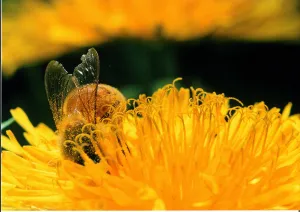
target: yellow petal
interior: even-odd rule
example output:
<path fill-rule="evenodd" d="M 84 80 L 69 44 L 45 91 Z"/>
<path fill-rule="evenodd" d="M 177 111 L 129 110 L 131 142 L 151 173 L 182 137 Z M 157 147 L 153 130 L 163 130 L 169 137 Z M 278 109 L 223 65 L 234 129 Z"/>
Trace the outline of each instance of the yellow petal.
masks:
<path fill-rule="evenodd" d="M 22 148 L 16 139 L 13 133 L 10 130 L 6 131 L 6 132 L 9 137 L 8 139 L 5 135 L 1 135 L 1 147 L 11 152 L 13 152 L 17 154 L 21 155 L 23 154 L 23 150 Z"/>
<path fill-rule="evenodd" d="M 288 105 L 286 105 L 282 113 L 282 117 L 281 115 L 282 120 L 286 120 L 289 116 L 291 111 L 292 105 L 292 103 L 288 103 Z"/>
<path fill-rule="evenodd" d="M 11 113 L 16 122 L 26 131 L 33 134 L 35 133 L 35 129 L 33 125 L 31 123 L 28 117 L 24 111 L 20 108 L 18 106 L 18 108 L 10 110 Z"/>

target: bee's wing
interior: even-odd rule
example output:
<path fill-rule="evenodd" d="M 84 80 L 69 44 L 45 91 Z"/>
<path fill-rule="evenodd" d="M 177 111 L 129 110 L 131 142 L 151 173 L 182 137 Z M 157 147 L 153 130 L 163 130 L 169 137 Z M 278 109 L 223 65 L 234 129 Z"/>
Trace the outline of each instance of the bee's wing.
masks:
<path fill-rule="evenodd" d="M 73 80 L 76 86 L 80 87 L 87 84 L 97 83 L 98 85 L 99 78 L 100 66 L 99 57 L 97 51 L 93 48 L 91 48 L 86 55 L 82 55 L 81 59 L 82 63 L 77 66 L 74 71 L 73 76 Z"/>
<path fill-rule="evenodd" d="M 80 92 L 79 99 L 81 94 L 83 97 L 88 98 L 88 101 L 82 101 L 77 104 L 82 104 L 81 107 L 84 108 L 92 108 L 94 109 L 90 110 L 87 109 L 85 116 L 88 120 L 95 122 L 96 122 L 97 99 L 99 97 L 98 94 L 98 86 L 99 78 L 100 66 L 99 57 L 97 52 L 94 48 L 90 48 L 92 49 L 89 49 L 86 55 L 82 55 L 81 59 L 82 63 L 77 66 L 74 71 L 72 79 L 77 88 L 80 89 L 85 85 L 89 84 L 93 86 L 94 86 L 94 90 L 91 92 Z"/>
<path fill-rule="evenodd" d="M 46 69 L 45 76 L 45 87 L 48 99 L 53 115 L 56 126 L 58 125 L 62 118 L 62 109 L 63 103 L 69 92 L 75 88 L 75 84 L 72 80 L 72 75 L 67 73 L 67 72 L 64 68 L 59 62 L 55 61 L 51 61 L 48 65 Z"/>

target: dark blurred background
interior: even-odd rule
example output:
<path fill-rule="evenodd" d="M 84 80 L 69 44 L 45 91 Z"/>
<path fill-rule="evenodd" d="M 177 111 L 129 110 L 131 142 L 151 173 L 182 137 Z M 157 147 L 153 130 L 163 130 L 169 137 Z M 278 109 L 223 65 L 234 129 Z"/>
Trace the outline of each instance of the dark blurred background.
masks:
<path fill-rule="evenodd" d="M 296 42 L 245 42 L 230 40 L 216 40 L 208 37 L 202 39 L 183 42 L 177 42 L 164 40 L 148 41 L 133 39 L 117 39 L 95 47 L 100 57 L 100 81 L 118 88 L 128 97 L 138 97 L 138 94 L 144 93 L 151 95 L 157 88 L 173 81 L 177 77 L 184 77 L 179 85 L 187 87 L 201 87 L 210 92 L 225 93 L 226 96 L 235 97 L 242 101 L 246 106 L 263 100 L 269 107 L 277 107 L 282 109 L 289 102 L 293 103 L 292 113 L 300 113 L 300 100 L 299 95 L 300 87 L 299 66 L 300 44 Z M 11 118 L 9 110 L 16 107 L 23 108 L 34 125 L 43 122 L 55 129 L 45 92 L 44 83 L 44 77 L 45 69 L 49 61 L 44 62 L 25 67 L 18 70 L 14 76 L 8 79 L 3 77 L 2 121 Z M 54 59 L 62 63 L 70 73 L 79 64 L 81 55 L 86 53 L 89 47 L 79 49 L 79 50 Z M 23 131 L 15 122 L 10 127 L 20 140 Z"/>

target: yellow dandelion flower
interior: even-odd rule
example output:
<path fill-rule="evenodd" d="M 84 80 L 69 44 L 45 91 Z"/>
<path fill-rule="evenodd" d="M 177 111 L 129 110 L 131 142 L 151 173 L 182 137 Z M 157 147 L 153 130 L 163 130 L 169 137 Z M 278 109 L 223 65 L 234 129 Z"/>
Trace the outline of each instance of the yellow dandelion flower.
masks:
<path fill-rule="evenodd" d="M 160 89 L 150 97 L 142 95 L 137 99 L 128 101 L 134 107 L 123 114 L 117 114 L 118 118 L 122 118 L 122 123 L 118 125 L 100 123 L 95 125 L 89 124 L 82 127 L 82 132 L 77 135 L 73 142 L 84 161 L 84 166 L 63 158 L 58 141 L 62 141 L 57 134 L 43 124 L 34 127 L 22 109 L 18 108 L 11 111 L 13 117 L 26 131 L 24 135 L 30 145 L 21 147 L 11 131 L 7 131 L 7 136 L 1 135 L 3 151 L 1 155 L 2 159 L 2 209 L 58 209 L 62 210 L 129 209 L 294 209 L 300 208 L 300 115 L 290 115 L 291 104 L 287 105 L 281 114 L 277 108 L 268 109 L 263 102 L 247 107 L 229 107 L 229 100 L 235 99 L 212 93 L 207 93 L 200 89 L 177 89 L 173 83 Z M 84 138 L 90 140 L 101 160 L 94 162 L 84 150 Z"/>
<path fill-rule="evenodd" d="M 85 1 L 77 0 L 72 1 L 62 0 L 53 0 L 49 2 L 38 0 L 23 1 L 14 7 L 11 2 L 6 2 L 3 17 L 3 64 L 4 74 L 9 76 L 19 67 L 24 65 L 54 57 L 79 47 L 95 45 L 119 36 L 129 36 L 150 39 L 155 38 L 161 29 L 161 35 L 168 39 L 183 40 L 204 36 L 208 34 L 213 34 L 217 36 L 223 36 L 236 37 L 242 39 L 297 39 L 300 34 L 300 16 L 297 10 L 297 0 L 253 0 L 243 1 L 239 0 L 221 1 L 216 0 L 204 1 L 165 1 L 151 0 L 135 1 L 121 0 L 109 1 L 89 0 Z"/>

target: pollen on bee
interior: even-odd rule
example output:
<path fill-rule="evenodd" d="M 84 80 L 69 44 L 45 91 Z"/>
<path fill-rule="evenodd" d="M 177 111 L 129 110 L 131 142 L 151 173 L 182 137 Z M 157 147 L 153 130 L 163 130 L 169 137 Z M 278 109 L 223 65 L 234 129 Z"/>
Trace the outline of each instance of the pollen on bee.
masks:
<path fill-rule="evenodd" d="M 97 127 L 93 124 L 87 123 L 83 120 L 78 120 L 73 120 L 66 122 L 61 133 L 61 145 L 62 153 L 64 158 L 72 161 L 79 164 L 84 165 L 84 159 L 82 153 L 86 154 L 95 164 L 100 162 L 99 146 L 95 143 L 99 141 L 97 139 L 93 134 Z"/>
<path fill-rule="evenodd" d="M 73 120 L 72 125 L 70 122 L 65 126 L 64 130 L 61 134 L 61 145 L 62 155 L 64 159 L 70 160 L 78 164 L 83 165 L 87 162 L 87 160 L 91 161 L 94 163 L 99 163 L 102 159 L 106 159 L 106 157 L 115 156 L 121 154 L 124 156 L 128 151 L 128 146 L 126 152 L 124 151 L 126 147 L 115 130 L 116 129 L 115 124 L 108 124 L 103 122 L 96 124 L 90 123 L 86 123 L 81 120 Z"/>

